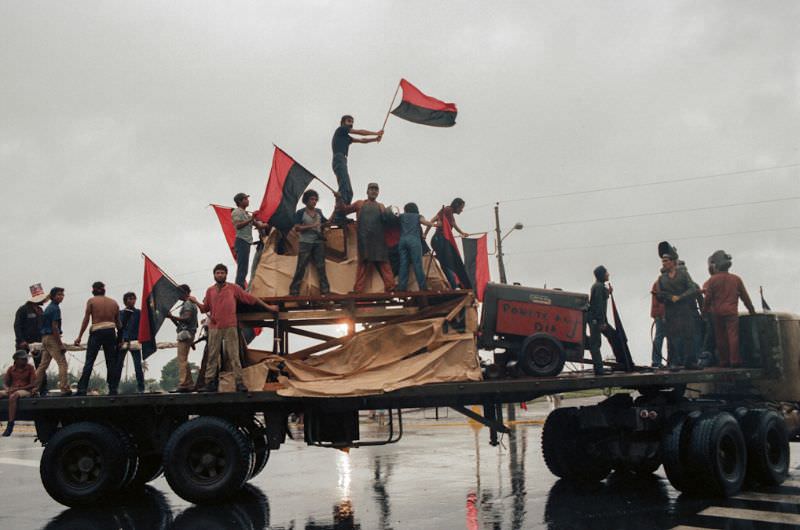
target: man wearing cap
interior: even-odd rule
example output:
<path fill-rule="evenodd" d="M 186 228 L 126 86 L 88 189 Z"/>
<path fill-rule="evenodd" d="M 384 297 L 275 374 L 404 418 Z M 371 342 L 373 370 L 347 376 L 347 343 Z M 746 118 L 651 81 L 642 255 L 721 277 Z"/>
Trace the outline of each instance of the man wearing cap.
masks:
<path fill-rule="evenodd" d="M 189 300 L 191 292 L 189 285 L 183 284 L 178 287 L 183 293 L 180 299 L 182 303 L 177 316 L 170 314 L 166 316 L 176 325 L 177 337 L 177 356 L 179 381 L 176 390 L 178 392 L 190 392 L 194 384 L 189 366 L 188 357 L 190 350 L 194 348 L 194 340 L 198 325 L 198 308 L 196 304 Z"/>
<path fill-rule="evenodd" d="M 14 319 L 15 345 L 16 349 L 20 349 L 28 351 L 32 354 L 34 365 L 37 369 L 41 361 L 41 346 L 42 338 L 41 331 L 43 310 L 42 306 L 48 298 L 40 283 L 30 286 L 31 295 L 28 301 L 18 308 Z M 47 396 L 47 378 L 45 374 L 38 392 L 43 396 Z"/>
<path fill-rule="evenodd" d="M 135 307 L 137 296 L 132 292 L 128 292 L 123 295 L 123 308 L 119 313 L 120 326 L 119 335 L 120 340 L 118 361 L 120 370 L 122 369 L 125 357 L 129 351 L 133 361 L 138 393 L 143 393 L 145 389 L 141 347 L 138 341 L 138 332 L 140 321 L 141 311 Z"/>
<path fill-rule="evenodd" d="M 215 381 L 220 363 L 221 351 L 224 346 L 225 356 L 225 368 L 234 374 L 237 391 L 248 391 L 242 381 L 242 371 L 240 359 L 240 355 L 237 312 L 237 302 L 250 305 L 259 305 L 268 311 L 276 312 L 280 309 L 276 306 L 268 304 L 244 291 L 239 285 L 227 283 L 228 268 L 223 264 L 217 264 L 213 270 L 215 284 L 208 288 L 202 303 L 192 296 L 188 296 L 188 300 L 195 304 L 204 313 L 210 313 L 208 336 L 208 357 L 206 369 L 204 376 L 205 386 L 197 391 L 204 392 L 211 392 L 216 391 Z"/>
<path fill-rule="evenodd" d="M 121 365 L 117 345 L 117 330 L 121 328 L 119 317 L 119 307 L 116 301 L 106 296 L 104 282 L 93 282 L 92 289 L 92 297 L 87 301 L 84 318 L 78 335 L 74 342 L 76 346 L 80 345 L 83 334 L 91 322 L 90 332 L 87 344 L 85 364 L 78 385 L 77 396 L 86 395 L 88 385 L 96 358 L 101 347 L 103 349 L 106 366 L 109 395 L 116 395 L 121 374 Z"/>
<path fill-rule="evenodd" d="M 28 353 L 24 350 L 17 350 L 13 356 L 13 364 L 6 372 L 4 378 L 4 389 L 0 391 L 0 398 L 9 398 L 9 403 L 8 420 L 6 429 L 1 436 L 6 437 L 11 435 L 14 429 L 17 406 L 19 398 L 30 397 L 35 387 L 36 380 L 34 367 L 28 363 Z"/>
<path fill-rule="evenodd" d="M 340 120 L 340 125 L 334 132 L 331 143 L 333 155 L 332 169 L 337 179 L 339 193 L 345 205 L 350 205 L 353 197 L 353 192 L 348 167 L 348 156 L 350 143 L 365 143 L 380 142 L 383 135 L 383 130 L 373 132 L 360 129 L 353 129 L 354 119 L 351 115 L 344 115 Z M 345 212 L 338 212 L 334 219 L 338 224 L 345 221 Z M 355 138 L 350 135 L 367 136 L 374 136 L 371 138 Z"/>
<path fill-rule="evenodd" d="M 236 230 L 236 236 L 234 245 L 234 249 L 236 254 L 237 268 L 235 283 L 245 289 L 245 284 L 249 269 L 249 263 L 250 247 L 253 242 L 252 231 L 254 227 L 259 229 L 266 228 L 266 223 L 260 222 L 248 213 L 246 209 L 249 205 L 249 195 L 241 192 L 234 195 L 234 201 L 237 207 L 232 210 L 231 216 L 233 224 Z"/>
<path fill-rule="evenodd" d="M 41 330 L 43 351 L 40 364 L 36 369 L 36 384 L 35 388 L 39 388 L 43 381 L 51 360 L 55 360 L 58 367 L 58 377 L 61 396 L 68 396 L 72 394 L 68 382 L 68 368 L 65 355 L 66 349 L 62 341 L 62 321 L 60 305 L 64 298 L 64 289 L 60 287 L 53 287 L 49 293 L 50 303 L 43 313 Z"/>
<path fill-rule="evenodd" d="M 389 261 L 388 250 L 384 237 L 384 225 L 392 214 L 388 212 L 384 205 L 376 200 L 379 194 L 379 188 L 378 183 L 368 183 L 367 192 L 367 199 L 356 201 L 350 205 L 346 205 L 337 198 L 336 210 L 344 214 L 357 212 L 357 220 L 358 266 L 353 291 L 357 293 L 363 292 L 365 287 L 370 264 L 374 265 L 380 273 L 384 283 L 385 293 L 394 290 L 395 282 Z"/>
<path fill-rule="evenodd" d="M 595 375 L 603 375 L 609 372 L 604 368 L 601 352 L 602 336 L 602 332 L 608 328 L 607 313 L 607 309 L 608 299 L 612 290 L 611 286 L 606 287 L 606 282 L 608 282 L 610 276 L 606 268 L 602 264 L 594 269 L 593 273 L 596 280 L 591 289 L 590 294 L 589 307 L 587 311 L 587 319 L 589 327 L 588 347 L 592 357 Z"/>

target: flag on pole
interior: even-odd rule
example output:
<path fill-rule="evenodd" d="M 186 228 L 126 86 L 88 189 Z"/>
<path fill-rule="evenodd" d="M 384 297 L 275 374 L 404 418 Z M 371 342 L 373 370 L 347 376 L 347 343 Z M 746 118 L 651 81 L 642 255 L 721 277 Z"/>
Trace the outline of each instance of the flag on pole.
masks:
<path fill-rule="evenodd" d="M 294 215 L 301 195 L 308 186 L 315 176 L 298 163 L 281 149 L 275 146 L 272 164 L 266 189 L 261 205 L 255 215 L 261 221 L 266 222 L 284 232 L 290 230 L 294 224 Z"/>
<path fill-rule="evenodd" d="M 233 208 L 229 207 L 212 204 L 219 221 L 227 244 L 235 261 L 236 259 L 235 243 L 236 231 L 232 221 L 231 215 Z"/>
<path fill-rule="evenodd" d="M 487 235 L 485 234 L 479 238 L 462 238 L 462 245 L 464 252 L 464 262 L 467 274 L 474 289 L 478 300 L 482 301 L 486 285 L 490 280 L 487 241 Z"/>
<path fill-rule="evenodd" d="M 471 288 L 471 283 L 463 262 L 456 242 L 452 232 L 452 228 L 442 208 L 439 216 L 439 220 L 441 224 L 441 230 L 436 230 L 432 242 L 433 249 L 442 267 L 452 272 L 456 277 L 457 285 L 450 286 L 454 288 L 460 287 L 466 289 Z"/>
<path fill-rule="evenodd" d="M 401 79 L 400 86 L 403 90 L 402 101 L 391 113 L 399 117 L 412 122 L 425 125 L 441 127 L 450 127 L 456 124 L 457 108 L 454 103 L 447 103 L 426 95 L 405 79 Z"/>
<path fill-rule="evenodd" d="M 176 283 L 159 268 L 148 256 L 144 255 L 145 261 L 142 297 L 141 317 L 139 325 L 138 337 L 142 348 L 142 357 L 146 358 L 157 350 L 155 336 L 172 308 L 183 294 Z"/>

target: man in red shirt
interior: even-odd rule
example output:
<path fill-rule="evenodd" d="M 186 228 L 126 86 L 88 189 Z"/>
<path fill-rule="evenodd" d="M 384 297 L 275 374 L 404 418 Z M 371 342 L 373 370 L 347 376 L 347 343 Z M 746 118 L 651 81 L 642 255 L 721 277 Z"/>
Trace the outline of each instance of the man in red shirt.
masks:
<path fill-rule="evenodd" d="M 276 312 L 280 309 L 276 306 L 268 304 L 247 293 L 238 285 L 227 282 L 227 266 L 218 263 L 213 269 L 215 284 L 208 288 L 201 304 L 194 296 L 187 297 L 191 302 L 195 303 L 202 312 L 210 314 L 208 328 L 208 360 L 204 376 L 205 386 L 199 389 L 200 393 L 216 391 L 217 371 L 219 367 L 221 350 L 224 346 L 225 354 L 225 369 L 234 373 L 237 391 L 248 391 L 242 382 L 242 372 L 239 349 L 238 322 L 236 308 L 237 302 L 252 305 L 259 305 L 268 311 Z"/>
<path fill-rule="evenodd" d="M 741 299 L 751 315 L 756 313 L 741 278 L 728 272 L 731 265 L 731 256 L 720 250 L 711 255 L 708 260 L 709 269 L 716 271 L 705 283 L 703 287 L 705 294 L 704 312 L 711 314 L 719 362 L 719 366 L 737 367 L 743 365 L 739 353 L 739 339 L 738 300 Z"/>
<path fill-rule="evenodd" d="M 33 366 L 28 363 L 28 353 L 24 350 L 17 350 L 13 356 L 14 363 L 6 372 L 4 379 L 4 390 L 0 391 L 0 398 L 9 398 L 8 424 L 2 436 L 7 437 L 12 434 L 14 428 L 18 399 L 24 397 L 30 397 L 35 386 L 35 376 L 36 372 Z"/>

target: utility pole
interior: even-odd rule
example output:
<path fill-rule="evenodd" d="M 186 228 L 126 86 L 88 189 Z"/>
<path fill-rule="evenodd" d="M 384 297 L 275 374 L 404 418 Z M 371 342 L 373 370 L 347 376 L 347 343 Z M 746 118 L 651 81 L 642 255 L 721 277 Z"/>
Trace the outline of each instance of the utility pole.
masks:
<path fill-rule="evenodd" d="M 507 284 L 507 278 L 503 258 L 502 243 L 503 237 L 501 232 L 499 216 L 499 202 L 497 202 L 494 207 L 496 240 L 497 250 L 496 254 L 500 278 L 500 283 Z M 510 422 L 515 420 L 515 405 L 512 403 L 507 403 L 507 418 Z"/>

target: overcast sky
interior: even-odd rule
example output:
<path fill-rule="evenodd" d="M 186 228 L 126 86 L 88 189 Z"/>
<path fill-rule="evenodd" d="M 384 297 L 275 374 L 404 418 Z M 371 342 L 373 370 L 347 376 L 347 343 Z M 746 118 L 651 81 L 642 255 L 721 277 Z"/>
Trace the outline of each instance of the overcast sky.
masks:
<path fill-rule="evenodd" d="M 330 137 L 342 113 L 354 114 L 357 128 L 379 129 L 401 76 L 429 94 L 459 106 L 457 125 L 449 129 L 425 127 L 390 117 L 383 143 L 352 146 L 349 166 L 357 199 L 371 180 L 381 183 L 381 201 L 396 205 L 415 200 L 427 216 L 458 195 L 468 203 L 457 223 L 470 233 L 492 229 L 492 203 L 500 200 L 503 229 L 520 220 L 526 227 L 505 239 L 509 280 L 588 292 L 596 264 L 607 265 L 637 361 L 649 362 L 649 289 L 658 272 L 657 241 L 673 240 L 698 284 L 706 280 L 705 258 L 720 247 L 733 255 L 733 266 L 756 299 L 761 284 L 773 309 L 800 313 L 800 39 L 800 4 L 793 2 L 566 2 L 544 2 L 0 2 L 0 170 L 4 190 L 0 202 L 3 262 L 0 340 L 11 352 L 13 315 L 35 281 L 67 288 L 63 308 L 65 339 L 75 339 L 92 281 L 103 280 L 117 300 L 128 289 L 141 294 L 142 251 L 199 295 L 212 281 L 212 265 L 232 261 L 209 203 L 230 204 L 236 191 L 248 192 L 260 203 L 275 142 L 322 179 L 332 183 Z M 161 352 L 152 361 L 153 378 L 173 353 Z M 332 198 L 323 192 L 322 208 L 330 210 Z"/>

